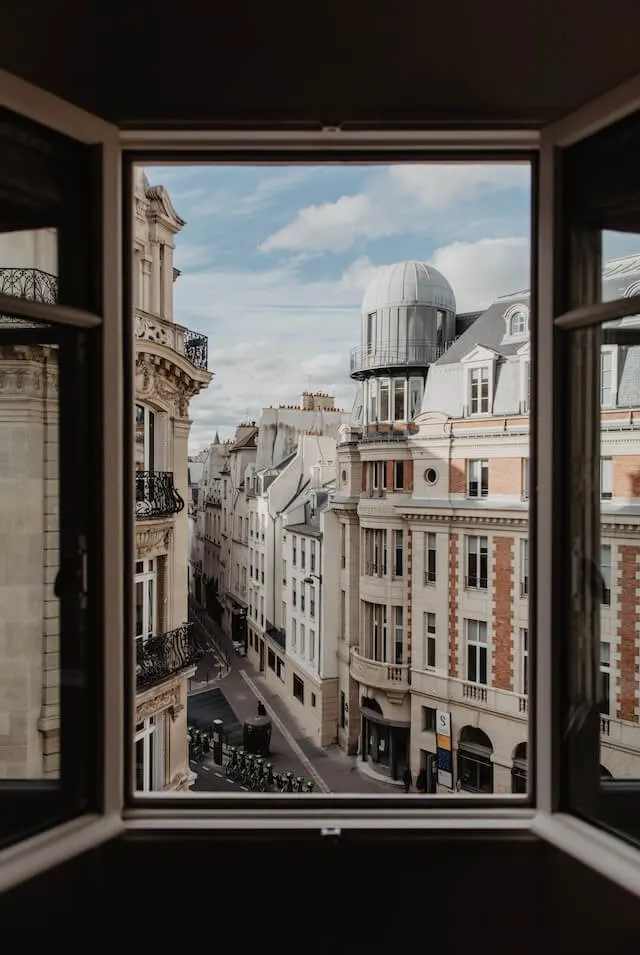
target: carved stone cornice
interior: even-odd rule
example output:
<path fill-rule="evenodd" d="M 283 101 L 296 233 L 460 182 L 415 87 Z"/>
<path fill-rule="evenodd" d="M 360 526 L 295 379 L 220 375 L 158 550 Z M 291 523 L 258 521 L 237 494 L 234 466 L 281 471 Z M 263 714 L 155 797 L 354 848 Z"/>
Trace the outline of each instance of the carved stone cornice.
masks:
<path fill-rule="evenodd" d="M 136 355 L 136 395 L 143 399 L 156 399 L 168 406 L 174 417 L 188 418 L 189 399 L 199 392 L 200 388 L 199 384 L 189 377 L 175 364 L 171 360 L 155 355 L 141 352 Z"/>
<path fill-rule="evenodd" d="M 171 545 L 173 532 L 172 528 L 158 527 L 147 527 L 136 524 L 136 556 L 139 558 L 150 558 L 162 554 L 168 553 Z"/>
<path fill-rule="evenodd" d="M 486 512 L 472 515 L 466 514 L 452 514 L 416 513 L 404 508 L 402 516 L 405 521 L 433 524 L 462 524 L 515 527 L 525 527 L 529 525 L 528 514 L 523 517 L 491 515 Z"/>
<path fill-rule="evenodd" d="M 58 368 L 56 351 L 50 346 L 5 345 L 0 347 L 0 396 L 7 397 L 39 398 L 43 399 L 56 397 L 58 393 Z"/>
<path fill-rule="evenodd" d="M 136 705 L 136 724 L 148 719 L 153 716 L 166 711 L 171 711 L 171 716 L 174 720 L 176 716 L 185 706 L 181 702 L 181 686 L 177 683 L 157 695 L 152 695 L 147 697 Z"/>

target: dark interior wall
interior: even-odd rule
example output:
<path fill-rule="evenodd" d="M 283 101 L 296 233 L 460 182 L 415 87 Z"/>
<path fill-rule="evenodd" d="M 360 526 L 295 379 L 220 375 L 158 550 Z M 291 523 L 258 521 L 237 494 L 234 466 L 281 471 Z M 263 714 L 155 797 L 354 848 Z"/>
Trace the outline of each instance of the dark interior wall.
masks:
<path fill-rule="evenodd" d="M 611 951 L 639 951 L 640 925 L 637 900 L 566 856 L 531 838 L 417 836 L 401 833 L 376 839 L 354 834 L 336 845 L 314 836 L 281 835 L 267 838 L 206 837 L 130 836 L 82 856 L 0 898 L 0 921 L 4 939 L 12 938 L 22 948 L 41 939 L 63 951 L 173 951 L 178 935 L 185 944 L 242 951 L 281 948 L 294 952 L 374 952 L 402 947 L 420 951 L 526 954 L 556 952 L 566 955 L 599 955 Z"/>
<path fill-rule="evenodd" d="M 329 124 L 344 121 L 538 125 L 558 117 L 638 72 L 637 36 L 640 32 L 640 4 L 635 0 L 594 0 L 581 4 L 573 0 L 516 0 L 467 0 L 436 4 L 413 0 L 356 0 L 300 5 L 287 0 L 280 3 L 206 4 L 196 0 L 157 0 L 152 4 L 98 4 L 77 0 L 4 0 L 0 46 L 0 66 L 116 122 L 212 122 L 293 120 Z"/>

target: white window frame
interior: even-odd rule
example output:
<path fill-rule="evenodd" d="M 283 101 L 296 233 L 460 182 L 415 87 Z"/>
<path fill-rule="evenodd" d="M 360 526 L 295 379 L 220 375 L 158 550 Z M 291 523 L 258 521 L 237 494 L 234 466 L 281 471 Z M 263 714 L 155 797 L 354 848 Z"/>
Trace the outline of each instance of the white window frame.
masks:
<path fill-rule="evenodd" d="M 436 586 L 438 577 L 437 562 L 437 536 L 435 532 L 424 532 L 423 543 L 423 560 L 424 564 L 423 571 L 423 582 L 425 586 Z M 433 553 L 433 568 L 432 579 L 430 579 L 430 572 L 429 568 L 430 558 L 430 553 Z"/>
<path fill-rule="evenodd" d="M 529 307 L 526 303 L 518 302 L 509 307 L 504 315 L 505 323 L 505 339 L 511 341 L 517 341 L 527 338 L 529 334 Z M 514 330 L 514 320 L 521 315 L 525 318 L 523 327 Z"/>
<path fill-rule="evenodd" d="M 519 552 L 519 590 L 521 598 L 528 598 L 530 589 L 529 582 L 530 573 L 529 566 L 529 543 L 528 538 L 524 537 L 520 539 Z"/>
<path fill-rule="evenodd" d="M 489 585 L 490 557 L 489 539 L 487 535 L 474 535 L 465 535 L 464 543 L 465 551 L 465 589 L 484 592 L 488 591 Z M 471 583 L 470 564 L 472 556 L 476 559 L 477 572 L 475 576 L 476 583 Z M 484 551 L 486 562 L 486 575 L 483 577 L 481 573 L 483 551 Z M 482 586 L 483 579 L 486 583 Z"/>
<path fill-rule="evenodd" d="M 485 458 L 475 458 L 466 460 L 466 478 L 465 496 L 470 499 L 478 499 L 480 500 L 489 496 L 489 461 Z M 482 493 L 482 471 L 486 469 L 487 477 L 487 490 L 486 495 Z M 475 482 L 478 486 L 479 494 L 471 494 L 471 484 Z M 472 474 L 477 471 L 477 477 L 473 479 Z"/>
<path fill-rule="evenodd" d="M 393 608 L 393 657 L 392 663 L 395 665 L 403 665 L 405 661 L 405 648 L 404 633 L 405 629 L 404 622 L 404 607 L 401 605 L 395 605 Z M 397 655 L 398 646 L 401 646 L 401 659 L 397 660 Z"/>
<path fill-rule="evenodd" d="M 426 611 L 423 615 L 424 641 L 424 656 L 423 665 L 425 670 L 434 671 L 437 669 L 437 620 L 436 613 L 431 611 Z M 433 664 L 429 664 L 430 651 L 432 651 L 433 660 Z"/>
<path fill-rule="evenodd" d="M 613 457 L 602 456 L 600 462 L 600 492 L 601 500 L 609 500 L 613 498 Z"/>
<path fill-rule="evenodd" d="M 618 360 L 619 350 L 618 346 L 601 346 L 600 376 L 600 404 L 603 409 L 612 409 L 616 407 L 618 398 Z M 610 359 L 611 365 L 610 371 L 611 377 L 610 387 L 605 391 L 603 384 L 603 366 L 605 358 Z"/>
<path fill-rule="evenodd" d="M 136 750 L 138 743 L 142 742 L 143 761 L 143 787 L 139 792 L 146 793 L 156 791 L 162 787 L 164 774 L 163 758 L 164 754 L 163 738 L 164 730 L 164 719 L 162 715 L 157 715 L 144 720 L 140 729 L 136 729 L 135 738 Z"/>
<path fill-rule="evenodd" d="M 473 618 L 465 618 L 464 622 L 465 644 L 464 669 L 466 682 L 479 686 L 486 687 L 491 686 L 491 661 L 489 649 L 489 628 L 486 621 Z M 481 668 L 481 655 L 484 650 L 485 662 L 486 682 L 471 679 L 469 665 L 469 648 L 475 648 L 476 662 L 476 675 L 479 675 Z"/>
<path fill-rule="evenodd" d="M 496 355 L 494 351 L 481 345 L 477 345 L 465 356 L 459 360 L 464 372 L 463 401 L 463 413 L 465 417 L 490 417 L 493 412 Z M 488 384 L 487 410 L 472 410 L 472 374 L 486 372 Z"/>
<path fill-rule="evenodd" d="M 157 558 L 146 558 L 135 563 L 143 563 L 143 570 L 135 573 L 134 582 L 136 609 L 138 584 L 142 584 L 143 602 L 143 620 L 147 625 L 143 625 L 142 633 L 137 632 L 137 623 L 134 631 L 136 643 L 140 640 L 144 644 L 152 636 L 157 633 L 158 601 L 158 591 Z"/>

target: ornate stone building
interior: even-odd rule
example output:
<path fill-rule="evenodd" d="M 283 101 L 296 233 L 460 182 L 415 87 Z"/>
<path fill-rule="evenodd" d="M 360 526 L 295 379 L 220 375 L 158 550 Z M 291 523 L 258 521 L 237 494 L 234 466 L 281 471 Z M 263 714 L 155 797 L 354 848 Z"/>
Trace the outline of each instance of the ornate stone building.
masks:
<path fill-rule="evenodd" d="M 136 181 L 135 210 L 135 265 L 137 309 L 135 319 L 136 395 L 135 418 L 136 515 L 135 618 L 137 689 L 136 712 L 136 789 L 141 790 L 187 790 L 193 779 L 188 764 L 186 724 L 188 683 L 200 654 L 188 628 L 188 474 L 189 400 L 209 384 L 212 376 L 207 370 L 207 339 L 175 323 L 173 312 L 173 285 L 180 273 L 173 267 L 174 237 L 183 226 L 163 186 L 151 186 L 140 169 Z"/>

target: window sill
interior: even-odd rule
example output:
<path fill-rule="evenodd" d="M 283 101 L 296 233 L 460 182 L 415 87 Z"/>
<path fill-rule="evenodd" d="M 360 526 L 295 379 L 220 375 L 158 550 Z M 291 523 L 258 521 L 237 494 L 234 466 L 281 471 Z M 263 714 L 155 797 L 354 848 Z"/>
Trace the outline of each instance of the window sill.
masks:
<path fill-rule="evenodd" d="M 533 819 L 531 829 L 532 833 L 636 896 L 640 898 L 640 853 L 636 847 L 626 842 L 620 837 L 613 835 L 575 817 L 562 813 L 551 814 L 539 813 Z"/>
<path fill-rule="evenodd" d="M 110 840 L 125 831 L 125 824 L 119 815 L 102 816 L 93 814 L 83 816 L 47 830 L 32 837 L 13 844 L 0 852 L 0 894 L 42 873 Z"/>

